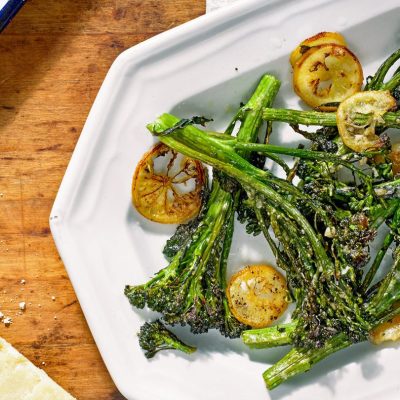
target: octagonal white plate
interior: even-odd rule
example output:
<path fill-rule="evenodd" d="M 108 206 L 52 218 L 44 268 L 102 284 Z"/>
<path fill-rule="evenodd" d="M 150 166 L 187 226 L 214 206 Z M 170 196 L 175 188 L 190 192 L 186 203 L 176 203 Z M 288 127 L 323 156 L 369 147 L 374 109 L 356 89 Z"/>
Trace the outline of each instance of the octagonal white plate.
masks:
<path fill-rule="evenodd" d="M 239 340 L 226 340 L 214 332 L 195 337 L 183 328 L 176 329 L 188 342 L 198 345 L 199 350 L 192 358 L 173 353 L 161 354 L 151 361 L 145 359 L 137 343 L 136 332 L 145 319 L 151 317 L 152 313 L 133 311 L 123 294 L 124 284 L 141 283 L 166 264 L 161 254 L 162 245 L 174 229 L 145 221 L 132 209 L 130 197 L 131 178 L 137 161 L 154 141 L 144 126 L 162 112 L 171 111 L 181 116 L 203 115 L 215 118 L 215 129 L 222 129 L 238 106 L 251 92 L 263 72 L 271 72 L 284 82 L 277 102 L 279 106 L 302 107 L 291 91 L 288 54 L 303 38 L 324 30 L 340 31 L 346 36 L 350 47 L 359 57 L 367 73 L 371 73 L 383 59 L 400 46 L 400 11 L 398 0 L 358 0 L 308 0 L 253 0 L 240 2 L 162 34 L 130 49 L 119 56 L 111 68 L 93 106 L 61 186 L 50 217 L 51 230 L 101 354 L 119 390 L 130 400 L 214 400 L 224 398 L 261 400 L 268 399 L 387 399 L 398 399 L 400 395 L 398 372 L 399 350 L 393 347 L 375 349 L 367 344 L 360 344 L 339 353 L 322 362 L 312 371 L 287 383 L 270 393 L 265 389 L 261 373 L 287 350 L 247 350 Z M 261 237 L 249 240 L 239 226 L 236 231 L 230 259 L 231 272 L 245 262 L 275 262 Z M 286 143 L 300 140 L 283 125 L 274 132 L 276 142 Z"/>

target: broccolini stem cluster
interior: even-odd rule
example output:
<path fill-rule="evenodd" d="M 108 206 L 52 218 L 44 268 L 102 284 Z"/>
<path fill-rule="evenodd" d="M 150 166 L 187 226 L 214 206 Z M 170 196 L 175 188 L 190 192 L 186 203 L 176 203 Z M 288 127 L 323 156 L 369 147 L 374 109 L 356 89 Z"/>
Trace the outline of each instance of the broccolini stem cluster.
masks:
<path fill-rule="evenodd" d="M 286 269 L 289 286 L 297 305 L 293 317 L 296 322 L 288 335 L 279 335 L 278 329 L 271 343 L 292 343 L 295 347 L 286 357 L 264 375 L 267 384 L 272 388 L 289 377 L 310 368 L 312 364 L 332 353 L 352 343 L 365 340 L 377 317 L 382 317 L 383 310 L 388 311 L 389 299 L 393 299 L 393 290 L 397 290 L 396 267 L 367 306 L 361 288 L 362 268 L 368 262 L 368 246 L 375 236 L 372 226 L 378 226 L 384 221 L 376 222 L 382 214 L 393 215 L 391 202 L 382 202 L 376 194 L 374 188 L 390 175 L 389 169 L 381 168 L 381 172 L 371 176 L 355 164 L 363 155 L 346 153 L 328 154 L 323 160 L 323 154 L 314 150 L 286 149 L 279 146 L 244 144 L 223 135 L 209 134 L 192 126 L 174 129 L 180 120 L 172 115 L 164 114 L 148 127 L 155 136 L 168 129 L 170 134 L 159 137 L 165 144 L 186 155 L 203 161 L 236 180 L 248 194 L 249 203 L 257 206 L 255 211 L 265 222 L 263 231 L 267 236 L 268 226 L 272 228 L 281 247 L 273 246 L 276 256 L 283 258 L 277 263 Z M 237 153 L 242 150 L 295 156 L 305 161 L 316 160 L 321 162 L 317 165 L 304 164 L 307 171 L 302 172 L 302 190 L 289 182 L 276 178 L 268 171 L 257 169 Z M 337 195 L 343 187 L 339 184 L 321 196 L 327 185 L 338 181 L 335 175 L 339 169 L 345 167 L 358 179 L 344 185 L 352 190 L 351 195 L 343 198 Z M 323 182 L 320 193 L 305 192 L 306 184 L 316 190 L 318 182 Z M 357 254 L 347 247 L 350 242 L 357 242 Z M 374 162 L 373 154 L 369 154 L 372 169 Z"/>
<path fill-rule="evenodd" d="M 367 340 L 371 329 L 400 313 L 400 251 L 398 246 L 400 239 L 400 180 L 393 173 L 389 139 L 385 139 L 383 148 L 358 154 L 345 147 L 338 134 L 336 115 L 331 113 L 270 108 L 279 88 L 279 81 L 268 75 L 263 78 L 249 102 L 240 109 L 224 133 L 210 132 L 192 125 L 208 122 L 203 117 L 183 120 L 169 114 L 163 114 L 148 126 L 149 131 L 174 150 L 213 167 L 213 184 L 199 216 L 187 225 L 179 227 L 164 251 L 170 263 L 145 284 L 126 287 L 125 292 L 132 304 L 140 309 L 146 306 L 162 314 L 163 321 L 169 324 L 189 325 L 195 334 L 215 328 L 227 337 L 237 337 L 241 334 L 244 342 L 251 347 L 258 348 L 291 345 L 293 349 L 263 374 L 266 385 L 271 389 L 293 376 L 306 371 L 329 355 L 354 343 Z M 227 261 L 231 245 L 235 210 L 248 233 L 263 233 L 276 258 L 276 262 L 286 273 L 290 294 L 296 304 L 291 322 L 262 329 L 247 329 L 232 316 L 225 296 Z M 286 122 L 310 141 L 310 148 L 292 148 L 255 142 L 263 119 L 267 122 L 267 140 L 271 133 L 272 121 Z M 400 57 L 400 49 L 388 58 L 373 77 L 368 78 L 365 90 L 388 90 L 400 100 L 400 68 L 387 80 L 389 70 Z M 400 128 L 400 112 L 387 112 L 378 119 L 378 135 L 388 128 Z M 394 263 L 383 279 L 377 282 L 377 273 L 384 257 L 394 247 Z M 370 246 L 382 225 L 389 229 L 375 257 L 370 263 Z M 143 347 L 151 349 L 180 347 L 165 339 L 159 341 L 144 335 Z M 279 178 L 263 166 L 263 157 L 267 157 L 282 167 L 287 179 Z M 368 123 L 371 116 L 359 113 L 351 118 L 358 127 Z M 315 132 L 302 131 L 298 125 L 313 125 L 321 127 Z M 281 156 L 292 156 L 296 160 L 292 168 Z M 237 122 L 241 124 L 237 138 L 231 137 Z M 171 337 L 156 323 L 166 337 Z M 345 179 L 340 176 L 345 173 L 349 176 Z M 145 333 L 152 330 L 146 325 Z"/>
<path fill-rule="evenodd" d="M 185 226 L 180 226 L 174 235 L 168 242 L 164 252 L 170 258 L 170 264 L 159 272 L 148 282 L 140 285 L 128 285 L 124 291 L 133 306 L 140 308 L 146 306 L 161 313 L 163 321 L 169 324 L 189 325 L 193 333 L 202 333 L 214 328 L 220 330 L 223 335 L 233 338 L 238 337 L 247 326 L 236 320 L 231 312 L 225 295 L 227 260 L 232 240 L 234 217 L 239 197 L 238 185 L 225 175 L 215 170 L 210 194 L 197 219 Z M 277 79 L 267 74 L 261 80 L 249 101 L 242 107 L 228 127 L 226 132 L 231 133 L 236 124 L 241 123 L 236 139 L 241 142 L 257 141 L 262 119 L 262 110 L 271 105 L 281 85 Z M 198 121 L 194 119 L 179 123 L 179 129 Z M 167 138 L 177 127 L 172 125 L 170 130 L 165 130 L 162 135 Z M 243 150 L 240 155 L 247 157 L 247 151 Z"/>

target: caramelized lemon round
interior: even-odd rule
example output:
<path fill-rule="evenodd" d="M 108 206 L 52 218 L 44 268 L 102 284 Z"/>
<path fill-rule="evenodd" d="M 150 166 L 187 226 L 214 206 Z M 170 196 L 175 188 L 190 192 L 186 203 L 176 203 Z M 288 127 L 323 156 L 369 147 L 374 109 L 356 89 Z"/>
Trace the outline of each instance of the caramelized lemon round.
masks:
<path fill-rule="evenodd" d="M 389 91 L 365 91 L 357 93 L 343 101 L 338 108 L 336 117 L 339 133 L 345 145 L 354 151 L 361 152 L 371 149 L 382 147 L 383 144 L 380 139 L 375 133 L 376 126 L 380 121 L 386 112 L 396 107 L 396 101 L 391 95 Z M 361 125 L 357 123 L 357 117 L 364 116 L 364 121 Z"/>
<path fill-rule="evenodd" d="M 205 170 L 200 162 L 181 155 L 161 142 L 143 156 L 136 168 L 132 184 L 132 201 L 138 212 L 151 221 L 167 224 L 180 223 L 186 222 L 198 214 L 201 206 L 202 198 L 201 193 L 206 180 Z"/>
<path fill-rule="evenodd" d="M 227 288 L 227 295 L 230 307 L 233 314 L 239 321 L 254 328 L 259 328 L 267 326 L 271 324 L 286 310 L 288 303 L 288 297 L 286 281 L 283 275 L 274 268 L 268 265 L 250 265 L 233 275 Z"/>
<path fill-rule="evenodd" d="M 307 51 L 295 65 L 293 72 L 293 82 L 294 90 L 305 103 L 314 108 L 319 108 L 325 111 L 332 111 L 332 107 L 328 107 L 330 103 L 338 103 L 342 101 L 355 93 L 360 91 L 363 81 L 363 72 L 359 61 L 356 56 L 345 47 L 340 45 L 330 44 L 316 46 Z"/>

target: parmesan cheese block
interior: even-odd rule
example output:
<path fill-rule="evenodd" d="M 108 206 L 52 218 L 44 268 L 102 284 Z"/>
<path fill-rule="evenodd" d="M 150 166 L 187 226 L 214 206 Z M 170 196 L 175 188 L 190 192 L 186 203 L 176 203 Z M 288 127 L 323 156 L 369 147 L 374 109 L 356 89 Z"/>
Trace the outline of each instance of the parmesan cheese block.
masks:
<path fill-rule="evenodd" d="M 36 367 L 26 358 L 15 349 L 4 339 L 0 338 L 0 400 L 74 400 L 74 398 L 52 380 L 48 376 L 44 371 Z"/>

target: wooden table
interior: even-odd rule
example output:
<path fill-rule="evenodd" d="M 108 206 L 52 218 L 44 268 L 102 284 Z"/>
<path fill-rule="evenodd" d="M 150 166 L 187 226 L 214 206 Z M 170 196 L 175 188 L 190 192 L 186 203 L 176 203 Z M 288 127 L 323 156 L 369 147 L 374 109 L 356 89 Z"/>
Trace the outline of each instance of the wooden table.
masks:
<path fill-rule="evenodd" d="M 49 229 L 48 218 L 55 196 L 87 115 L 106 73 L 115 57 L 124 50 L 156 34 L 203 14 L 205 10 L 204 1 L 181 0 L 69 0 L 56 1 L 30 0 L 0 38 L 0 311 L 14 320 L 8 328 L 0 323 L 0 334 L 37 365 L 80 400 L 123 399 L 110 379 L 95 345 L 66 272 L 55 247 Z M 18 304 L 26 301 L 26 311 L 21 311 Z"/>

